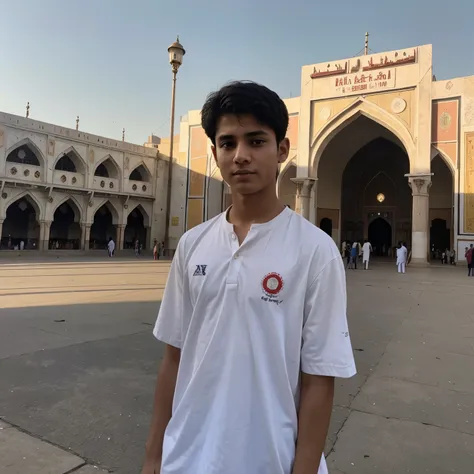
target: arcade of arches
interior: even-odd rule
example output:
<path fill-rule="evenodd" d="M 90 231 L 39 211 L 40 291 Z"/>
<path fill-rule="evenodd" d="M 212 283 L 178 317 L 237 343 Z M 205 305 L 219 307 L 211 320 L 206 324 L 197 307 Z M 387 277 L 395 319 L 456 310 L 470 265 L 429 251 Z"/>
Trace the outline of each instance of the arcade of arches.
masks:
<path fill-rule="evenodd" d="M 412 233 L 413 191 L 409 185 L 410 161 L 404 146 L 396 136 L 383 126 L 364 116 L 359 116 L 335 135 L 323 151 L 317 167 L 317 178 L 312 190 L 315 204 L 314 221 L 320 228 L 333 237 L 338 245 L 345 241 L 369 239 L 377 255 L 389 256 L 398 242 L 403 241 L 411 247 Z M 429 191 L 430 249 L 433 244 L 436 249 L 454 248 L 453 216 L 453 173 L 440 154 L 435 154 L 431 164 L 431 184 Z M 291 178 L 296 178 L 295 167 L 290 165 L 283 172 L 279 185 L 280 199 L 294 209 L 298 206 L 297 187 Z"/>
<path fill-rule="evenodd" d="M 140 204 L 131 210 L 128 215 L 126 225 L 118 225 L 118 213 L 109 201 L 100 206 L 95 213 L 92 225 L 84 224 L 81 220 L 81 210 L 74 200 L 70 198 L 59 204 L 55 211 L 51 222 L 40 221 L 40 210 L 37 202 L 27 193 L 8 205 L 5 218 L 1 227 L 0 249 L 18 249 L 23 248 L 27 250 L 45 249 L 105 249 L 109 238 L 113 239 L 124 249 L 134 248 L 137 238 L 143 248 L 150 248 L 150 230 L 148 216 Z"/>

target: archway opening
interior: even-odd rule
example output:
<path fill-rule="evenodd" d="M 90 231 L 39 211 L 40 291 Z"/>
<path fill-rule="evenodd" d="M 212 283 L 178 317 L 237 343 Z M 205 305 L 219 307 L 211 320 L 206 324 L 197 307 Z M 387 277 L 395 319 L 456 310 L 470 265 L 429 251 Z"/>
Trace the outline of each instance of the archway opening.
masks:
<path fill-rule="evenodd" d="M 145 226 L 145 217 L 139 205 L 136 208 L 132 210 L 128 216 L 124 236 L 124 248 L 134 248 L 137 239 L 144 250 L 146 248 L 147 236 L 147 230 Z"/>
<path fill-rule="evenodd" d="M 98 165 L 94 173 L 95 176 L 102 177 L 118 179 L 119 177 L 119 173 L 118 169 L 116 165 L 111 158 L 108 158 Z"/>
<path fill-rule="evenodd" d="M 59 205 L 54 214 L 53 221 L 51 225 L 50 232 L 49 249 L 80 249 L 81 236 L 80 213 L 76 205 L 71 199 Z"/>
<path fill-rule="evenodd" d="M 95 249 L 106 249 L 110 237 L 117 243 L 116 227 L 111 209 L 109 203 L 105 203 L 97 210 L 94 216 L 94 221 L 91 227 L 90 236 L 90 248 Z"/>
<path fill-rule="evenodd" d="M 10 204 L 6 212 L 6 217 L 3 224 L 2 230 L 1 247 L 4 249 L 19 249 L 22 241 L 25 249 L 39 249 L 39 238 L 40 228 L 38 220 L 39 216 L 39 211 L 35 202 L 29 196 L 25 196 Z"/>
<path fill-rule="evenodd" d="M 296 166 L 290 164 L 283 173 L 279 180 L 279 188 L 278 192 L 279 198 L 282 203 L 290 207 L 291 209 L 295 210 L 296 206 L 296 184 L 291 180 L 296 178 Z"/>
<path fill-rule="evenodd" d="M 133 170 L 130 174 L 129 179 L 132 180 L 146 182 L 150 181 L 149 180 L 149 174 L 145 167 L 143 165 L 139 165 L 138 167 Z"/>
<path fill-rule="evenodd" d="M 430 231 L 431 253 L 431 258 L 435 260 L 440 259 L 443 252 L 451 249 L 450 240 L 450 230 L 447 225 L 447 221 L 444 219 L 436 218 L 431 221 Z"/>
<path fill-rule="evenodd" d="M 85 168 L 84 164 L 82 160 L 74 148 L 71 148 L 62 155 L 56 163 L 55 170 L 70 172 L 79 173 L 85 173 Z"/>
<path fill-rule="evenodd" d="M 332 236 L 332 220 L 328 218 L 325 218 L 321 219 L 319 227 L 326 233 L 330 236 Z"/>
<path fill-rule="evenodd" d="M 360 242 L 369 237 L 369 224 L 379 216 L 383 217 L 391 229 L 390 238 L 384 237 L 388 245 L 393 246 L 399 239 L 411 244 L 411 223 L 412 201 L 411 191 L 406 176 L 410 171 L 409 159 L 403 144 L 391 131 L 366 116 L 360 116 L 351 121 L 334 136 L 323 151 L 317 167 L 317 175 L 316 222 L 329 215 L 332 219 L 332 237 L 339 246 L 342 242 Z M 393 248 L 387 250 L 386 255 L 392 255 Z M 371 231 L 372 236 L 378 234 Z"/>
<path fill-rule="evenodd" d="M 372 246 L 374 255 L 387 257 L 389 254 L 389 252 L 392 247 L 392 228 L 389 222 L 381 217 L 377 217 L 369 224 L 368 229 L 368 239 Z"/>
<path fill-rule="evenodd" d="M 40 161 L 35 152 L 27 143 L 18 147 L 9 153 L 6 162 L 12 162 L 20 164 L 37 166 L 41 166 Z"/>
<path fill-rule="evenodd" d="M 431 259 L 441 259 L 441 255 L 446 249 L 453 250 L 454 236 L 453 209 L 454 203 L 454 179 L 452 171 L 443 158 L 438 154 L 431 160 L 432 183 L 429 193 L 429 209 L 430 229 L 430 255 Z"/>

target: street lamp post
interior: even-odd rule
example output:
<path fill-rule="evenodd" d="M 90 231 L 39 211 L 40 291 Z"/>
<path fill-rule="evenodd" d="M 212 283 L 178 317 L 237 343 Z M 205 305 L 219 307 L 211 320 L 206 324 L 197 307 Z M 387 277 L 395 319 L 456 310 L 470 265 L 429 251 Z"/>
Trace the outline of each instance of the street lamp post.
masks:
<path fill-rule="evenodd" d="M 168 49 L 170 62 L 172 69 L 172 85 L 171 108 L 170 137 L 169 167 L 168 172 L 167 195 L 166 220 L 165 225 L 165 242 L 166 248 L 170 249 L 169 232 L 171 212 L 172 179 L 173 169 L 174 120 L 175 110 L 175 101 L 176 79 L 178 70 L 182 63 L 185 52 L 184 47 L 179 43 L 179 36 L 176 41 L 170 45 Z"/>

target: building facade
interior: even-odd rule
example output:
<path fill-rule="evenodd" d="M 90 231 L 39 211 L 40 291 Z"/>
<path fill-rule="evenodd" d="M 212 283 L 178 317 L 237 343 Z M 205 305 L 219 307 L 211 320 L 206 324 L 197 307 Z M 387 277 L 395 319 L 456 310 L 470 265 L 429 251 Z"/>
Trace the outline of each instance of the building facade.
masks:
<path fill-rule="evenodd" d="M 341 241 L 368 238 L 379 253 L 385 253 L 402 239 L 411 246 L 413 262 L 425 263 L 430 257 L 430 249 L 455 249 L 460 260 L 464 255 L 464 248 L 474 241 L 474 76 L 439 81 L 433 76 L 432 45 L 416 47 L 305 66 L 301 69 L 301 96 L 285 100 L 290 116 L 288 134 L 291 144 L 291 154 L 281 168 L 277 184 L 278 194 L 285 203 L 330 234 L 339 246 Z M 181 121 L 173 185 L 170 231 L 174 245 L 185 231 L 222 211 L 230 202 L 228 191 L 212 158 L 210 144 L 201 128 L 199 111 L 190 111 Z"/>
<path fill-rule="evenodd" d="M 19 248 L 22 241 L 26 249 L 104 249 L 109 238 L 113 238 L 118 249 L 131 248 L 137 238 L 144 248 L 151 248 L 154 239 L 162 240 L 164 233 L 168 158 L 159 154 L 155 136 L 151 143 L 140 146 L 34 120 L 0 112 L 0 217 L 1 249 Z"/>

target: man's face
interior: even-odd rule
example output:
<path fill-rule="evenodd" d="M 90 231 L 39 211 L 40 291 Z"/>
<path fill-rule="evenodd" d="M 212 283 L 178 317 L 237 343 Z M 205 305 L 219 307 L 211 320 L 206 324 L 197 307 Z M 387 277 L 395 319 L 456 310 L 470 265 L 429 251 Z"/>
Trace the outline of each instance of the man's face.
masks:
<path fill-rule="evenodd" d="M 275 134 L 272 129 L 257 122 L 253 116 L 249 115 L 238 116 L 234 115 L 224 115 L 219 119 L 216 135 L 215 144 L 212 148 L 213 153 L 224 180 L 231 188 L 233 192 L 245 195 L 255 194 L 271 186 L 274 188 L 279 164 L 287 159 L 289 151 L 289 140 L 285 138 L 281 143 L 277 144 Z"/>

